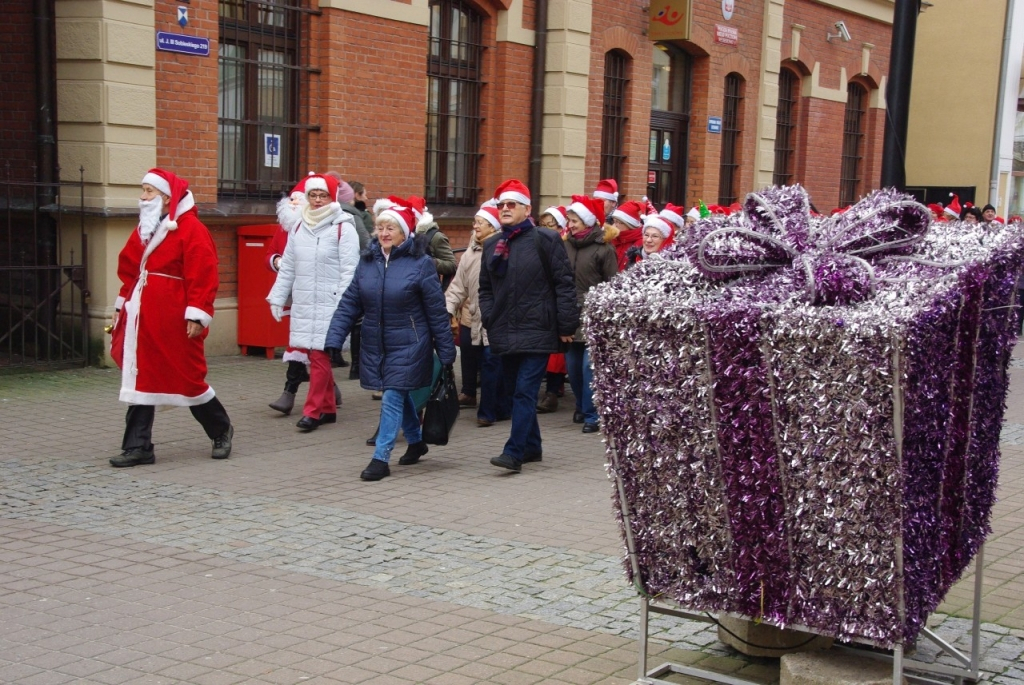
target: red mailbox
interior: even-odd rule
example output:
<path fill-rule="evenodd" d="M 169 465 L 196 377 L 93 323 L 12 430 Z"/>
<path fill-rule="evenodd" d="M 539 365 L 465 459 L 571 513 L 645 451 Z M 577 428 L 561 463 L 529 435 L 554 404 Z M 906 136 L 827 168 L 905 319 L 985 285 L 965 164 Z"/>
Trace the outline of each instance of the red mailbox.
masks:
<path fill-rule="evenodd" d="M 247 352 L 248 346 L 265 347 L 268 360 L 274 357 L 276 347 L 286 347 L 289 337 L 289 319 L 278 322 L 273 319 L 266 298 L 277 276 L 266 266 L 266 251 L 274 234 L 282 229 L 276 224 L 240 226 L 238 232 L 238 343 L 244 356 Z"/>

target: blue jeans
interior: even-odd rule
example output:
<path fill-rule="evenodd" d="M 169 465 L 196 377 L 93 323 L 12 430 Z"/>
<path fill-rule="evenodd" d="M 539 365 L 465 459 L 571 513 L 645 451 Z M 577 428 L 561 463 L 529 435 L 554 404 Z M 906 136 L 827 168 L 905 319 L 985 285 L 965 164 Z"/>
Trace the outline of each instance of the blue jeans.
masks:
<path fill-rule="evenodd" d="M 389 389 L 384 389 L 381 403 L 381 412 L 375 450 L 372 458 L 388 463 L 394 446 L 400 426 L 409 445 L 422 441 L 422 435 L 419 417 L 409 391 Z"/>
<path fill-rule="evenodd" d="M 590 362 L 589 349 L 585 343 L 572 342 L 565 355 L 569 379 L 576 401 L 576 410 L 583 413 L 585 423 L 598 423 L 599 419 L 592 395 L 593 370 Z"/>
<path fill-rule="evenodd" d="M 491 353 L 490 346 L 483 346 L 481 370 L 480 399 L 478 406 L 477 417 L 488 421 L 495 421 L 508 418 L 512 412 L 512 403 L 511 392 L 506 389 L 503 377 L 503 370 L 502 357 Z"/>
<path fill-rule="evenodd" d="M 502 451 L 518 461 L 522 461 L 524 454 L 542 454 L 541 436 L 536 411 L 536 392 L 546 372 L 549 354 L 522 353 L 503 355 L 502 360 L 506 388 L 513 389 L 512 402 L 511 429 L 510 436 Z"/>

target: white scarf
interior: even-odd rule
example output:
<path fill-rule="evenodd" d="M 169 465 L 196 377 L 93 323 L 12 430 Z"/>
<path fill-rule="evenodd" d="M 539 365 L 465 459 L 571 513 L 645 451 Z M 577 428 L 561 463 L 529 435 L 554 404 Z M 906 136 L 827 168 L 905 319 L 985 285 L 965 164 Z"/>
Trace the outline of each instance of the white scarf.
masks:
<path fill-rule="evenodd" d="M 331 218 L 339 209 L 338 205 L 334 203 L 329 203 L 316 210 L 309 203 L 302 207 L 302 219 L 310 229 L 315 228 L 327 219 Z"/>

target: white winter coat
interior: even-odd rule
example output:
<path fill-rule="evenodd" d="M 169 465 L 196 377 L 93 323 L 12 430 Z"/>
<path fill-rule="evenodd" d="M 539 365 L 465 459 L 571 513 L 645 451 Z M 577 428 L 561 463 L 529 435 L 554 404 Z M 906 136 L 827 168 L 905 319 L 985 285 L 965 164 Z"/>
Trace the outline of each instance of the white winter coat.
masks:
<path fill-rule="evenodd" d="M 289 237 L 276 280 L 267 298 L 270 304 L 282 306 L 291 298 L 290 347 L 322 350 L 329 325 L 338 303 L 352 279 L 359 259 L 359 243 L 353 217 L 339 208 L 336 213 L 311 228 L 304 220 Z"/>

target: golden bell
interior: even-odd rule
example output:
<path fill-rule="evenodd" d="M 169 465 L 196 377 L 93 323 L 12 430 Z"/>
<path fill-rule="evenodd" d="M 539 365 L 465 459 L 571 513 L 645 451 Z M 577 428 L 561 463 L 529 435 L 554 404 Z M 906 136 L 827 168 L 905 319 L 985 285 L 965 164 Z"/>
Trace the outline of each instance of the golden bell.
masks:
<path fill-rule="evenodd" d="M 104 327 L 104 331 L 106 334 L 110 334 L 114 328 L 113 324 L 109 324 Z"/>

